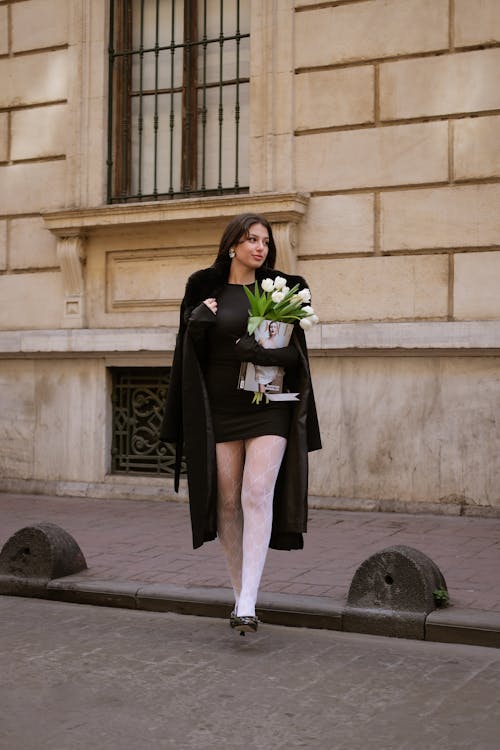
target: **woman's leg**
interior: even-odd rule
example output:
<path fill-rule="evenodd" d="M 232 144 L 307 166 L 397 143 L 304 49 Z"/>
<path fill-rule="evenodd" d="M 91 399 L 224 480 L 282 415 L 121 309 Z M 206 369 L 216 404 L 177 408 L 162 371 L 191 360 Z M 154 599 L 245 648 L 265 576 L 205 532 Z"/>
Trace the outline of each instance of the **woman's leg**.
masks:
<path fill-rule="evenodd" d="M 278 436 L 268 435 L 245 440 L 245 458 L 241 496 L 241 502 L 243 510 L 243 552 L 241 589 L 237 612 L 238 616 L 254 616 L 258 590 L 267 554 L 272 525 L 274 488 L 286 447 L 286 439 Z"/>
<path fill-rule="evenodd" d="M 217 503 L 217 515 L 218 537 L 224 552 L 232 586 L 234 591 L 236 607 L 238 604 L 241 586 L 243 520 L 241 501 L 241 491 L 244 460 L 244 441 L 232 441 L 230 442 L 216 444 L 218 496 Z"/>

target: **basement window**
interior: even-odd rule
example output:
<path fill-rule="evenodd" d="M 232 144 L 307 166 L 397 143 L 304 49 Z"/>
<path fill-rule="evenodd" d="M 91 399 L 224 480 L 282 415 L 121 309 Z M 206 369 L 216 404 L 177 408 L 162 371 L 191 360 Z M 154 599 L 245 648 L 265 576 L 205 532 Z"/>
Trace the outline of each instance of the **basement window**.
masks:
<path fill-rule="evenodd" d="M 156 367 L 114 367 L 110 369 L 112 385 L 112 431 L 111 472 L 115 474 L 138 475 L 162 475 L 173 476 L 175 468 L 175 446 L 159 441 L 159 435 L 170 374 L 170 368 Z"/>

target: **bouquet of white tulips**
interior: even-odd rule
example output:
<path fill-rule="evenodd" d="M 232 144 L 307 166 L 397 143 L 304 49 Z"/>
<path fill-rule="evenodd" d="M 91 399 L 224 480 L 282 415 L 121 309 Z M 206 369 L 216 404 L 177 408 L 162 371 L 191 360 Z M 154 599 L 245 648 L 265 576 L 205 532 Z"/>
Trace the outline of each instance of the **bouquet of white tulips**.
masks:
<path fill-rule="evenodd" d="M 249 335 L 253 335 L 262 348 L 277 348 L 288 346 L 293 330 L 293 323 L 297 320 L 305 331 L 319 320 L 309 303 L 312 299 L 308 288 L 300 290 L 298 284 L 291 289 L 286 285 L 286 279 L 278 276 L 274 279 L 265 278 L 261 283 L 262 293 L 256 281 L 253 294 L 248 287 L 244 287 L 250 303 L 249 317 L 247 329 Z M 266 400 L 296 400 L 298 394 L 281 393 L 285 368 L 275 365 L 254 364 L 243 362 L 240 372 L 239 388 L 255 392 L 253 403 L 260 404 L 265 395 Z"/>
<path fill-rule="evenodd" d="M 306 331 L 319 320 L 313 309 L 309 304 L 312 299 L 308 287 L 300 290 L 298 284 L 291 289 L 286 285 L 286 279 L 277 275 L 275 279 L 267 278 L 261 282 L 262 292 L 261 294 L 256 281 L 253 294 L 248 287 L 244 288 L 250 303 L 250 315 L 248 323 L 248 333 L 252 334 L 261 323 L 265 320 L 288 323 L 292 323 L 299 319 L 299 325 Z"/>

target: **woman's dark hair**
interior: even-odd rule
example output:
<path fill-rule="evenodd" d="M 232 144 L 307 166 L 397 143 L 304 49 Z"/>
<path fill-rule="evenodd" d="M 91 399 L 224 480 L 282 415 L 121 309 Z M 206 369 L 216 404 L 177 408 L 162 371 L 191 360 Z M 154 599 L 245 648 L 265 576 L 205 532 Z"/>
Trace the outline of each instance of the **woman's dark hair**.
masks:
<path fill-rule="evenodd" d="M 230 249 L 243 239 L 248 237 L 250 227 L 254 224 L 262 224 L 268 232 L 269 238 L 268 254 L 263 267 L 274 268 L 276 260 L 276 248 L 271 227 L 268 221 L 263 217 L 259 215 L 251 213 L 246 213 L 235 216 L 226 227 L 221 238 L 218 254 L 213 265 L 227 276 L 229 275 L 231 260 L 229 256 Z"/>

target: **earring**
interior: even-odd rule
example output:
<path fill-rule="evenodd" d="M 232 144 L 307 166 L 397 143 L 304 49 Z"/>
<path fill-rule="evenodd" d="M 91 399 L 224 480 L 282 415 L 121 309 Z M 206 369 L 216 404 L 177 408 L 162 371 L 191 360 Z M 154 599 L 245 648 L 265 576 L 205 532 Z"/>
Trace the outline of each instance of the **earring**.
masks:
<path fill-rule="evenodd" d="M 229 251 L 229 255 L 230 259 L 233 259 L 235 257 L 235 253 L 234 249 L 231 248 Z"/>

